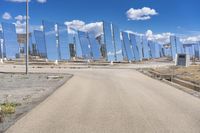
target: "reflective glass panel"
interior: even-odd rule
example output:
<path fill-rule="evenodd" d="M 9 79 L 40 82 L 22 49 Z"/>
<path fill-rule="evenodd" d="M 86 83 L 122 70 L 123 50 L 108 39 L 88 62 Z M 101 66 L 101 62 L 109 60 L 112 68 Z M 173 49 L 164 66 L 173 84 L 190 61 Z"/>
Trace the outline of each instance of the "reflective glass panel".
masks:
<path fill-rule="evenodd" d="M 104 37 L 104 40 L 106 45 L 107 57 L 107 61 L 112 62 L 112 61 L 116 61 L 115 56 L 115 50 L 113 42 L 112 33 L 111 28 L 111 24 L 106 22 L 103 22 Z"/>
<path fill-rule="evenodd" d="M 29 36 L 29 45 L 28 43 L 29 47 L 29 55 L 32 55 L 33 53 L 33 44 L 32 37 L 32 33 L 30 33 Z M 23 43 L 24 47 L 23 45 L 24 50 L 24 54 L 26 54 L 26 39 L 25 42 Z"/>
<path fill-rule="evenodd" d="M 136 36 L 136 42 L 139 53 L 140 60 L 144 59 L 143 58 L 142 47 L 142 38 L 140 36 Z"/>
<path fill-rule="evenodd" d="M 46 49 L 45 39 L 44 32 L 42 31 L 35 30 L 34 33 L 35 40 L 37 52 L 39 56 L 41 56 L 43 58 L 47 58 L 47 54 Z"/>
<path fill-rule="evenodd" d="M 171 48 L 164 48 L 164 55 L 167 57 L 171 57 Z"/>
<path fill-rule="evenodd" d="M 129 35 L 131 42 L 132 47 L 134 54 L 135 60 L 137 61 L 141 61 L 142 60 L 140 56 L 138 44 L 138 41 L 139 37 L 133 34 L 129 34 Z"/>
<path fill-rule="evenodd" d="M 74 38 L 76 49 L 76 57 L 81 58 L 83 57 L 82 50 L 79 37 L 77 31 L 75 35 L 74 33 Z"/>
<path fill-rule="evenodd" d="M 87 59 L 91 59 L 91 53 L 92 55 L 91 50 L 88 34 L 85 32 L 80 31 L 78 32 L 81 46 L 82 50 L 83 58 Z"/>
<path fill-rule="evenodd" d="M 0 58 L 2 58 L 3 54 L 4 43 L 3 40 L 3 33 L 4 32 L 0 31 Z"/>
<path fill-rule="evenodd" d="M 173 59 L 175 59 L 177 49 L 176 46 L 176 37 L 175 36 L 171 36 L 170 38 L 171 50 L 171 54 Z"/>
<path fill-rule="evenodd" d="M 82 50 L 79 37 L 78 33 L 79 32 L 74 29 L 70 29 L 72 28 L 68 29 L 69 35 L 68 33 L 69 40 L 69 44 L 74 44 L 75 46 L 76 57 L 79 58 L 83 58 L 82 51 Z"/>
<path fill-rule="evenodd" d="M 189 55 L 191 56 L 189 57 L 194 57 L 195 53 L 194 50 L 195 52 L 194 47 L 194 45 L 192 44 L 186 44 L 185 46 L 184 44 L 185 53 Z"/>
<path fill-rule="evenodd" d="M 200 57 L 200 42 L 198 43 L 199 49 L 199 59 Z"/>
<path fill-rule="evenodd" d="M 116 54 L 115 52 L 116 57 L 116 61 L 121 62 L 119 61 L 123 61 L 122 47 L 122 43 L 120 37 L 120 31 L 118 27 L 112 24 L 113 34 L 113 38 L 115 46 L 115 50 Z"/>
<path fill-rule="evenodd" d="M 43 21 L 43 25 L 45 36 L 46 45 L 47 55 L 47 59 L 53 61 L 55 61 L 59 59 L 58 47 L 56 33 L 55 27 L 55 23 L 51 22 Z"/>
<path fill-rule="evenodd" d="M 58 32 L 59 44 L 58 46 L 59 50 L 60 60 L 70 60 L 70 51 L 69 47 L 68 32 L 67 27 L 66 25 L 58 24 L 57 23 Z"/>
<path fill-rule="evenodd" d="M 155 44 L 155 58 L 161 58 L 159 57 L 163 56 L 162 46 L 160 44 L 156 43 Z"/>
<path fill-rule="evenodd" d="M 183 44 L 180 42 L 180 38 L 179 37 L 175 37 L 177 50 L 177 53 L 180 54 L 184 52 L 183 48 Z"/>
<path fill-rule="evenodd" d="M 162 45 L 158 44 L 157 44 L 159 48 L 159 57 L 157 58 L 162 57 L 163 57 L 163 50 Z"/>
<path fill-rule="evenodd" d="M 190 47 L 185 47 L 185 52 L 186 54 L 191 56 L 190 53 Z"/>
<path fill-rule="evenodd" d="M 122 32 L 122 35 L 123 41 L 127 55 L 128 61 L 132 61 L 136 60 L 134 59 L 134 55 L 132 49 L 131 43 L 129 39 L 129 36 L 127 32 Z"/>
<path fill-rule="evenodd" d="M 195 55 L 195 45 L 193 44 L 191 48 L 191 53 L 194 58 Z"/>
<path fill-rule="evenodd" d="M 0 31 L 0 39 L 3 39 L 3 33 L 4 32 Z"/>
<path fill-rule="evenodd" d="M 122 50 L 123 58 L 124 60 L 128 60 L 127 55 L 125 48 L 125 46 L 123 42 L 123 40 L 121 40 L 122 46 Z M 122 35 L 123 34 L 119 35 L 122 36 Z"/>
<path fill-rule="evenodd" d="M 2 23 L 3 33 L 5 48 L 6 58 L 11 59 L 15 59 L 19 53 L 19 45 L 17 41 L 17 39 L 16 28 L 14 24 L 6 23 Z"/>
<path fill-rule="evenodd" d="M 150 51 L 151 55 L 151 58 L 156 58 L 156 46 L 155 42 L 151 41 L 149 41 L 149 45 L 150 49 L 151 53 Z"/>
<path fill-rule="evenodd" d="M 148 41 L 145 35 L 144 37 L 143 35 L 142 40 L 143 54 L 143 58 L 145 59 L 149 59 L 150 57 L 150 48 L 148 46 Z"/>
<path fill-rule="evenodd" d="M 97 41 L 95 35 L 92 33 L 87 34 L 89 35 L 89 41 L 91 48 L 92 52 L 92 56 L 94 60 L 99 60 L 101 57 L 100 49 L 100 45 Z"/>
<path fill-rule="evenodd" d="M 30 34 L 29 41 L 29 52 L 31 53 L 28 53 L 32 55 L 33 53 L 33 47 L 32 34 Z"/>
<path fill-rule="evenodd" d="M 195 53 L 195 58 L 199 58 L 199 47 L 198 43 L 194 45 Z"/>

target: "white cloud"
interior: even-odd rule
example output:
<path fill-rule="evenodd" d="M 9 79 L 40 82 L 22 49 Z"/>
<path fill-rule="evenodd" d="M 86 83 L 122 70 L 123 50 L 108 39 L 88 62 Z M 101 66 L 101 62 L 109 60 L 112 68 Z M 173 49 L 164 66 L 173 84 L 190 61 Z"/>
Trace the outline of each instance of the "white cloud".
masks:
<path fill-rule="evenodd" d="M 12 19 L 12 17 L 10 13 L 6 12 L 2 15 L 2 17 L 4 20 L 8 20 Z"/>
<path fill-rule="evenodd" d="M 15 17 L 16 20 L 23 21 L 24 20 L 24 16 L 20 15 L 19 15 Z"/>
<path fill-rule="evenodd" d="M 147 30 L 145 35 L 147 36 L 148 40 L 155 41 L 161 44 L 166 44 L 170 42 L 170 36 L 174 35 L 174 34 L 169 32 L 158 34 L 153 34 L 153 31 L 149 30 Z"/>
<path fill-rule="evenodd" d="M 98 22 L 86 24 L 86 23 L 80 20 L 74 20 L 69 22 L 68 21 L 64 24 L 68 26 L 68 30 L 70 34 L 75 34 L 77 30 L 84 31 L 84 32 L 88 32 L 92 33 L 96 36 L 103 34 L 103 24 L 102 22 Z"/>
<path fill-rule="evenodd" d="M 25 33 L 26 31 L 26 16 L 24 15 L 17 15 L 15 18 L 16 22 L 12 23 L 15 24 L 17 33 Z M 30 20 L 30 17 L 29 18 Z M 31 26 L 30 27 L 31 29 Z"/>
<path fill-rule="evenodd" d="M 91 23 L 87 24 L 80 29 L 82 31 L 93 33 L 95 36 L 99 36 L 99 35 L 103 34 L 103 23 L 101 22 L 94 22 L 96 23 Z"/>
<path fill-rule="evenodd" d="M 161 44 L 166 44 L 170 42 L 170 36 L 176 35 L 174 34 L 169 32 L 158 34 L 152 34 L 154 33 L 150 30 L 147 30 L 146 35 L 149 41 L 150 40 L 155 41 Z M 191 36 L 181 35 L 177 35 L 180 37 L 180 41 L 183 43 L 193 43 L 200 42 L 200 35 Z"/>
<path fill-rule="evenodd" d="M 74 20 L 72 21 L 68 22 L 70 21 L 65 22 L 65 26 L 66 25 L 71 29 L 80 30 L 78 29 L 82 28 L 85 24 L 86 23 L 80 20 Z"/>
<path fill-rule="evenodd" d="M 155 9 L 152 9 L 148 7 L 144 7 L 141 9 L 136 9 L 132 8 L 127 11 L 126 13 L 128 20 L 146 20 L 151 19 L 151 16 L 158 15 L 158 14 Z"/>
<path fill-rule="evenodd" d="M 143 36 L 144 34 L 136 32 L 134 32 L 130 30 L 125 30 L 127 31 L 123 31 L 128 33 L 131 34 L 138 35 L 139 36 Z"/>
<path fill-rule="evenodd" d="M 26 16 L 20 15 L 19 15 L 15 17 L 16 20 L 21 21 L 25 21 L 26 20 Z M 30 17 L 29 18 L 30 20 Z"/>
<path fill-rule="evenodd" d="M 140 33 L 127 30 L 128 31 L 124 31 L 130 34 L 134 34 L 141 37 L 142 36 L 146 36 L 149 41 L 154 41 L 160 44 L 166 44 L 170 42 L 170 36 L 175 34 L 169 32 L 157 34 L 154 34 L 152 30 L 147 30 L 145 34 Z"/>
<path fill-rule="evenodd" d="M 37 2 L 42 3 L 46 3 L 48 1 L 46 0 L 37 0 Z"/>
<path fill-rule="evenodd" d="M 23 22 L 18 20 L 14 23 L 12 24 L 15 24 L 16 28 L 16 32 L 20 34 L 21 33 L 26 33 L 26 22 Z"/>
<path fill-rule="evenodd" d="M 186 43 L 193 43 L 200 42 L 200 35 L 195 35 L 197 36 L 193 36 L 183 37 L 181 38 L 181 42 Z"/>
<path fill-rule="evenodd" d="M 66 21 L 65 24 L 66 25 L 68 26 L 68 30 L 69 34 L 75 34 L 77 30 L 78 30 L 84 26 L 85 24 L 86 23 L 80 20 L 74 20 L 72 21 Z"/>

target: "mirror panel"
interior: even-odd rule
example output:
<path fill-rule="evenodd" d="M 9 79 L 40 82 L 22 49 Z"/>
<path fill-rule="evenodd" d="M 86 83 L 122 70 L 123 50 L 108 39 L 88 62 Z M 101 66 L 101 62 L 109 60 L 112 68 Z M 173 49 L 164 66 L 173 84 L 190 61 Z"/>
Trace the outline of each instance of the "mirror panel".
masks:
<path fill-rule="evenodd" d="M 104 44 L 106 44 L 107 61 L 110 62 L 116 61 L 115 55 L 116 57 L 115 52 L 115 50 L 112 37 L 111 24 L 106 22 L 103 22 L 104 39 Z"/>
<path fill-rule="evenodd" d="M 51 61 L 55 61 L 59 59 L 58 46 L 57 42 L 57 38 L 56 34 L 57 36 L 56 30 L 55 23 L 46 21 L 43 21 L 43 25 L 45 36 L 46 47 L 47 55 L 47 59 Z"/>
<path fill-rule="evenodd" d="M 113 38 L 115 46 L 115 50 L 116 60 L 118 62 L 123 61 L 122 45 L 122 43 L 120 37 L 120 31 L 118 27 L 113 24 L 112 23 L 113 34 Z"/>
<path fill-rule="evenodd" d="M 70 60 L 70 53 L 69 44 L 68 33 L 67 26 L 63 24 L 57 24 L 58 33 L 58 37 L 59 41 L 58 40 L 59 46 L 58 44 L 59 54 L 60 60 Z"/>
<path fill-rule="evenodd" d="M 9 59 L 15 59 L 19 54 L 19 45 L 17 41 L 17 39 L 16 28 L 14 24 L 7 23 L 3 22 L 2 24 L 3 34 L 5 49 L 6 58 Z"/>

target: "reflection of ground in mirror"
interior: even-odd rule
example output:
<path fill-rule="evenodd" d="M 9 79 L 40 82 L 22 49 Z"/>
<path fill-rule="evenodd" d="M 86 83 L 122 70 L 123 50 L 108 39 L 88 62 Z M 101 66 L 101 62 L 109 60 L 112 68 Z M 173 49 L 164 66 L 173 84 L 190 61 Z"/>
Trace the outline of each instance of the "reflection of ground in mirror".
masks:
<path fill-rule="evenodd" d="M 27 112 L 52 93 L 57 88 L 63 84 L 69 79 L 71 78 L 71 75 L 65 74 L 31 74 L 27 75 L 19 74 L 6 74 L 0 73 L 0 102 L 1 104 L 6 103 L 12 103 L 21 105 L 16 107 L 16 111 L 14 114 L 10 115 L 4 115 L 3 119 L 3 123 L 0 124 L 0 132 L 4 131 L 6 129 L 11 125 L 18 119 Z"/>

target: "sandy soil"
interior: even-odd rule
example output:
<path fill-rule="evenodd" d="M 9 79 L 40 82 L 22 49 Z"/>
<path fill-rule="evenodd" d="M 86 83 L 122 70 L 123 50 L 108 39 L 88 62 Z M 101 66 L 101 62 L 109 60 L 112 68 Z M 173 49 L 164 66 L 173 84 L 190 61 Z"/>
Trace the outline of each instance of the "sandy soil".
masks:
<path fill-rule="evenodd" d="M 27 75 L 10 73 L 11 74 L 0 73 L 0 103 L 3 103 L 7 101 L 9 102 L 16 103 L 20 103 L 21 105 L 16 108 L 16 113 L 12 115 L 8 115 L 4 118 L 4 122 L 0 124 L 0 132 L 2 132 L 15 122 L 18 119 L 42 101 L 48 96 L 53 93 L 56 89 L 57 88 L 64 84 L 72 75 L 66 74 L 44 74 L 40 73 L 36 74 L 31 74 Z"/>
<path fill-rule="evenodd" d="M 200 65 L 193 65 L 189 67 L 165 67 L 153 69 L 155 70 L 159 72 L 159 73 L 166 74 L 175 75 L 175 76 L 187 81 L 188 81 L 192 83 L 196 83 L 194 84 L 200 85 Z"/>

